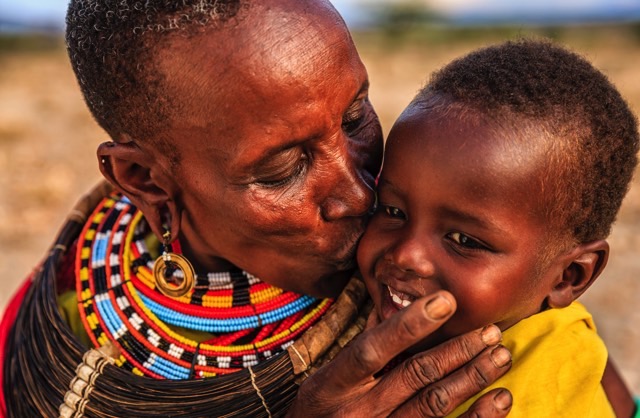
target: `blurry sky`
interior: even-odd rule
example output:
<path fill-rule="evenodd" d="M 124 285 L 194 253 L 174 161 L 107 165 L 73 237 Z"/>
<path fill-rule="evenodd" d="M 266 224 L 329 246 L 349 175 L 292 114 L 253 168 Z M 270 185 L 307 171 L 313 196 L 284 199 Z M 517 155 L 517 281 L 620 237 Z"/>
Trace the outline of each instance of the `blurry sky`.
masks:
<path fill-rule="evenodd" d="M 538 23 L 552 21 L 562 21 L 569 22 L 573 21 L 622 20 L 640 20 L 640 0 L 467 0 L 331 0 L 334 4 L 343 14 L 348 23 L 355 25 L 367 19 L 363 15 L 363 6 L 407 2 L 414 4 L 423 4 L 438 13 L 449 19 L 454 23 L 510 22 L 525 22 Z"/>
<path fill-rule="evenodd" d="M 55 24 L 61 27 L 64 23 L 64 18 L 66 11 L 68 0 L 0 0 L 0 20 L 28 23 L 31 22 L 38 24 Z"/>
<path fill-rule="evenodd" d="M 573 16 L 592 18 L 604 17 L 612 19 L 640 18 L 640 0 L 522 0 L 518 1 L 508 0 L 409 0 L 415 3 L 428 4 L 432 9 L 455 21 L 492 20 L 544 19 L 550 17 L 558 16 L 569 19 Z M 67 0 L 0 0 L 0 21 L 7 22 L 28 23 L 62 27 L 67 4 Z M 367 21 L 366 5 L 392 3 L 404 0 L 333 0 L 334 4 L 342 13 L 349 24 L 354 26 Z"/>

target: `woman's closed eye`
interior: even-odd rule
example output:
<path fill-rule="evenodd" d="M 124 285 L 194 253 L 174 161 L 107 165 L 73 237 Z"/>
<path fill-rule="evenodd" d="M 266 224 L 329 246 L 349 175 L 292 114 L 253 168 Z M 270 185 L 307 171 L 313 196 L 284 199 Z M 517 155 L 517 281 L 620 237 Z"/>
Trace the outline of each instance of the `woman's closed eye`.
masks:
<path fill-rule="evenodd" d="M 447 234 L 447 238 L 455 244 L 458 247 L 464 250 L 489 251 L 491 251 L 491 249 L 480 241 L 460 232 L 452 232 Z"/>
<path fill-rule="evenodd" d="M 352 136 L 356 134 L 361 126 L 365 118 L 366 110 L 366 98 L 362 98 L 353 102 L 344 114 L 342 118 L 342 129 L 348 136 Z"/>
<path fill-rule="evenodd" d="M 275 188 L 285 186 L 293 182 L 304 174 L 308 166 L 309 160 L 308 156 L 304 153 L 302 153 L 297 160 L 291 162 L 279 167 L 270 168 L 258 176 L 258 179 L 253 182 L 264 187 Z"/>

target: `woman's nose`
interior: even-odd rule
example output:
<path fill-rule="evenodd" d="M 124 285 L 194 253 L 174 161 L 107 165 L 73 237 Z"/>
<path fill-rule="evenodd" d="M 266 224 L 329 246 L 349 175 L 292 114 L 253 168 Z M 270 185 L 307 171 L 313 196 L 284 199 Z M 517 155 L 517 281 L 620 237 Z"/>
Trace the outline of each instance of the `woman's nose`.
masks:
<path fill-rule="evenodd" d="M 367 214 L 374 203 L 375 198 L 374 187 L 374 180 L 370 174 L 363 169 L 359 169 L 350 161 L 344 160 L 337 164 L 332 173 L 333 178 L 332 187 L 327 196 L 322 203 L 321 210 L 323 218 L 327 221 L 334 221 L 346 217 L 361 217 Z"/>

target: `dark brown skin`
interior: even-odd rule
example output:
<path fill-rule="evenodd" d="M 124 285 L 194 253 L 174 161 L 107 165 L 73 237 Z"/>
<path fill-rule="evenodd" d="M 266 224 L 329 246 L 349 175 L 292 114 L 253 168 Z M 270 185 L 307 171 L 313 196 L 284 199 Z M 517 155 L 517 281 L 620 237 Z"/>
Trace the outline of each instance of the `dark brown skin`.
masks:
<path fill-rule="evenodd" d="M 493 325 L 469 333 L 454 339 L 425 353 L 420 353 L 378 378 L 374 377 L 375 373 L 384 367 L 391 358 L 415 344 L 416 340 L 427 336 L 449 319 L 455 310 L 455 300 L 450 293 L 442 291 L 417 301 L 400 313 L 381 323 L 377 323 L 377 315 L 371 315 L 369 329 L 341 352 L 334 361 L 321 369 L 304 382 L 289 415 L 293 417 L 438 417 L 447 415 L 464 399 L 471 397 L 481 387 L 508 371 L 511 365 L 511 355 L 506 348 L 497 345 L 501 337 L 499 329 Z M 507 415 L 512 405 L 512 396 L 506 389 L 497 389 L 489 392 L 475 402 L 463 417 L 502 417 Z"/>
<path fill-rule="evenodd" d="M 389 297 L 388 285 L 409 301 L 444 288 L 454 294 L 458 305 L 456 313 L 444 326 L 429 335 L 418 347 L 424 349 L 486 323 L 494 323 L 504 330 L 521 319 L 539 311 L 541 306 L 565 307 L 585 291 L 605 267 L 609 248 L 607 242 L 601 240 L 577 246 L 557 256 L 537 278 L 533 273 L 545 238 L 546 222 L 523 215 L 536 212 L 535 205 L 543 199 L 536 195 L 534 186 L 526 183 L 527 173 L 535 173 L 540 160 L 532 149 L 506 148 L 486 135 L 495 135 L 495 131 L 477 123 L 472 126 L 467 122 L 437 114 L 431 117 L 421 110 L 408 108 L 396 123 L 387 142 L 384 167 L 379 180 L 378 195 L 378 210 L 359 246 L 358 253 L 359 265 L 374 301 L 378 318 L 392 320 L 400 310 Z M 631 417 L 636 409 L 633 397 L 610 360 L 601 381 L 617 417 Z M 517 199 L 508 199 L 509 195 L 517 195 Z M 529 248 L 541 247 L 532 253 Z"/>
<path fill-rule="evenodd" d="M 455 112 L 424 111 L 419 105 L 407 109 L 394 126 L 387 141 L 384 164 L 378 185 L 378 210 L 370 222 L 358 249 L 359 266 L 380 318 L 388 319 L 417 298 L 442 290 L 450 291 L 456 299 L 458 308 L 453 318 L 420 345 L 422 350 L 492 322 L 503 330 L 543 309 L 567 307 L 595 281 L 606 264 L 609 248 L 605 240 L 597 240 L 555 252 L 544 262 L 543 257 L 554 235 L 543 213 L 543 189 L 537 185 L 538 173 L 548 165 L 544 147 L 531 147 L 532 140 L 519 142 L 512 133 L 497 131 L 480 118 L 461 117 Z"/>
<path fill-rule="evenodd" d="M 630 418 L 634 416 L 636 409 L 636 405 L 632 396 L 626 384 L 622 379 L 617 369 L 611 359 L 609 357 L 602 380 L 602 384 L 606 394 L 617 417 L 620 418 Z"/>
<path fill-rule="evenodd" d="M 247 15 L 222 29 L 209 28 L 193 38 L 174 36 L 157 48 L 157 65 L 166 79 L 164 87 L 174 96 L 176 113 L 157 134 L 171 143 L 180 159 L 176 164 L 155 146 L 125 132 L 97 149 L 102 173 L 142 211 L 156 235 L 161 236 L 167 221 L 173 237 L 178 237 L 188 258 L 202 271 L 219 271 L 235 265 L 274 285 L 297 292 L 322 297 L 337 295 L 353 272 L 355 247 L 364 230 L 367 213 L 373 202 L 374 179 L 381 165 L 382 137 L 378 119 L 367 98 L 368 78 L 343 21 L 327 1 L 272 0 L 253 3 Z M 371 378 L 387 362 L 437 328 L 451 315 L 456 304 L 450 294 L 443 293 L 449 302 L 431 318 L 419 303 L 387 322 L 369 330 L 303 386 L 291 415 L 308 417 L 349 415 L 345 410 L 368 416 L 384 416 L 396 410 L 403 416 L 420 416 L 430 408 L 438 417 L 487 386 L 508 370 L 510 362 L 497 363 L 489 357 L 499 340 L 499 332 L 484 341 L 480 332 L 473 332 L 417 357 L 380 379 Z M 508 392 L 486 394 L 472 409 L 474 416 L 505 417 L 511 404 Z M 385 399 L 386 409 L 379 411 L 379 399 Z M 389 333 L 397 335 L 396 342 L 389 344 Z"/>

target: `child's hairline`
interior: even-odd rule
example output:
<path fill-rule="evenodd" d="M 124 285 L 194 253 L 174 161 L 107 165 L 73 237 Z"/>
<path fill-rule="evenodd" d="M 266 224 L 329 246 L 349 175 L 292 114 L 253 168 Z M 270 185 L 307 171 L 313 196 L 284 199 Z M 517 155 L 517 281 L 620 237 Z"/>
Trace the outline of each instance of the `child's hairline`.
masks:
<path fill-rule="evenodd" d="M 527 143 L 527 139 L 533 135 L 544 138 L 545 149 L 558 154 L 563 153 L 562 149 L 553 150 L 556 143 L 552 139 L 555 134 L 550 127 L 548 121 L 533 118 L 518 114 L 505 107 L 504 112 L 483 109 L 479 106 L 456 99 L 447 94 L 433 90 L 427 85 L 409 104 L 399 119 L 400 120 L 410 112 L 414 112 L 416 108 L 423 112 L 434 112 L 436 117 L 453 118 L 460 118 L 466 122 L 481 123 L 496 137 L 508 138 L 522 143 Z M 549 226 L 545 229 L 549 232 L 545 242 L 549 244 L 543 246 L 541 264 L 545 265 L 554 257 L 571 249 L 580 243 L 569 228 L 561 228 L 560 221 L 553 222 L 552 213 L 544 214 Z M 560 171 L 557 162 L 553 164 L 552 174 Z M 545 197 L 549 193 L 542 192 Z M 545 202 L 552 198 L 544 198 Z"/>

